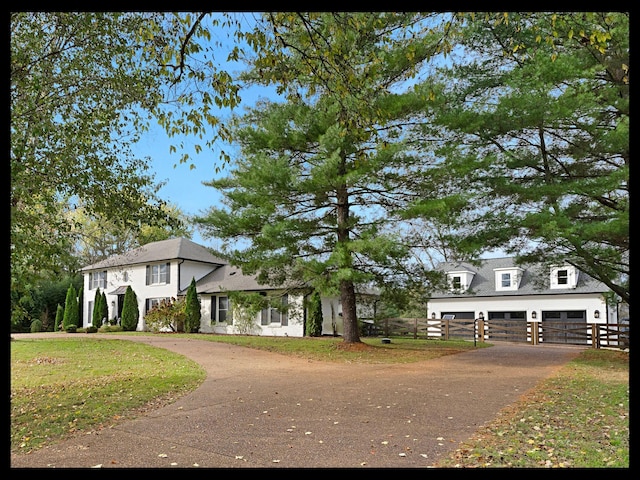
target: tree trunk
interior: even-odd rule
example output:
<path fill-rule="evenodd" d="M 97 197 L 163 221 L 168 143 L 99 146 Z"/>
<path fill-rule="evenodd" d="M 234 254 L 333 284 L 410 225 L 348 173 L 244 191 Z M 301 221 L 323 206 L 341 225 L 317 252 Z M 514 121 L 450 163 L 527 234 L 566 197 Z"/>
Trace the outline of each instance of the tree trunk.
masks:
<path fill-rule="evenodd" d="M 349 280 L 344 280 L 340 282 L 340 296 L 342 308 L 343 330 L 343 340 L 347 343 L 356 343 L 361 341 L 360 339 L 357 318 L 356 309 L 355 290 L 353 282 Z"/>
<path fill-rule="evenodd" d="M 343 331 L 343 341 L 347 343 L 356 343 L 360 342 L 359 332 L 356 311 L 356 301 L 354 284 L 352 280 L 340 280 L 340 298 L 342 309 Z M 337 190 L 337 235 L 338 243 L 337 248 L 345 252 L 340 268 L 352 269 L 352 254 L 347 244 L 350 242 L 349 227 L 349 197 L 347 187 L 343 184 Z"/>

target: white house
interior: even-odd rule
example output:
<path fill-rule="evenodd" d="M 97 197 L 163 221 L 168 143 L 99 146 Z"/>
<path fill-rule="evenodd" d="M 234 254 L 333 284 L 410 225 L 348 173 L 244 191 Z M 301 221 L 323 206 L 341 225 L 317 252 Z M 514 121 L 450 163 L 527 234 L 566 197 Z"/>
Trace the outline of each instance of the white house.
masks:
<path fill-rule="evenodd" d="M 556 266 L 544 272 L 540 265 L 518 266 L 512 257 L 484 259 L 479 266 L 464 262 L 445 262 L 438 267 L 446 274 L 447 288 L 433 294 L 428 304 L 428 309 L 433 318 L 441 318 L 445 315 L 454 315 L 456 319 L 476 319 L 482 317 L 488 320 L 502 319 L 529 322 L 559 321 L 599 323 L 617 323 L 617 313 L 615 308 L 609 308 L 603 294 L 610 290 L 607 286 L 568 264 Z"/>
<path fill-rule="evenodd" d="M 304 304 L 305 296 L 311 293 L 308 289 L 276 288 L 259 284 L 253 276 L 243 275 L 240 269 L 215 256 L 205 247 L 185 238 L 176 238 L 148 244 L 121 255 L 116 255 L 81 269 L 84 279 L 83 327 L 91 325 L 94 299 L 97 287 L 106 294 L 109 311 L 109 319 L 120 318 L 126 289 L 129 285 L 137 296 L 140 315 L 137 331 L 146 331 L 144 317 L 151 308 L 162 301 L 185 295 L 192 278 L 196 280 L 196 289 L 201 306 L 201 333 L 248 333 L 259 335 L 301 337 L 305 335 L 306 311 Z M 253 293 L 279 297 L 281 305 L 286 305 L 287 309 L 271 308 L 248 316 L 245 309 L 231 301 L 231 292 Z M 323 335 L 342 335 L 341 305 L 337 297 L 322 297 Z M 359 295 L 358 312 L 360 318 L 373 317 L 371 295 Z"/>

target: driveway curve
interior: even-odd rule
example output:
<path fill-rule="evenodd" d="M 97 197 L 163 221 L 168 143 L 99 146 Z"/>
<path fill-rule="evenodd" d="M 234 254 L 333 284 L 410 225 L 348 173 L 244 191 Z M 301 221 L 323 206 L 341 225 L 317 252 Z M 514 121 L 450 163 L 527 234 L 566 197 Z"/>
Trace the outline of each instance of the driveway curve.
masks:
<path fill-rule="evenodd" d="M 446 456 L 471 437 L 477 429 L 495 419 L 501 409 L 515 402 L 530 389 L 580 353 L 585 347 L 558 345 L 538 345 L 498 342 L 490 347 L 411 364 L 377 365 L 343 364 L 307 360 L 226 344 L 168 335 L 124 336 L 109 334 L 108 337 L 146 343 L 184 355 L 202 365 L 208 375 L 200 387 L 171 404 L 109 428 L 87 432 L 27 454 L 11 454 L 11 468 L 373 468 L 426 468 Z M 24 334 L 31 338 L 49 334 Z"/>

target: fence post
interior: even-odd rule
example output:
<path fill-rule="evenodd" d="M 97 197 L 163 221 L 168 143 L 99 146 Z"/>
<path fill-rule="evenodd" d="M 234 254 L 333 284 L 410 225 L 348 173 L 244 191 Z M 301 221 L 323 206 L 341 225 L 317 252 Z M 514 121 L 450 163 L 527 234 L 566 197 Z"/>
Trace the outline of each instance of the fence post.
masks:
<path fill-rule="evenodd" d="M 600 349 L 600 338 L 599 325 L 592 322 L 591 326 L 592 332 L 591 331 L 592 341 L 592 348 Z"/>
<path fill-rule="evenodd" d="M 417 318 L 414 318 L 414 339 L 417 339 L 417 322 L 418 322 Z"/>
<path fill-rule="evenodd" d="M 531 333 L 531 344 L 534 345 L 538 345 L 539 343 L 539 339 L 538 322 L 529 322 Z"/>
<path fill-rule="evenodd" d="M 484 342 L 484 326 L 485 320 L 481 319 L 478 319 L 478 338 L 480 342 Z"/>
<path fill-rule="evenodd" d="M 445 340 L 449 340 L 449 321 L 447 318 L 444 322 L 445 332 Z M 441 320 L 441 326 L 442 324 L 442 318 Z"/>

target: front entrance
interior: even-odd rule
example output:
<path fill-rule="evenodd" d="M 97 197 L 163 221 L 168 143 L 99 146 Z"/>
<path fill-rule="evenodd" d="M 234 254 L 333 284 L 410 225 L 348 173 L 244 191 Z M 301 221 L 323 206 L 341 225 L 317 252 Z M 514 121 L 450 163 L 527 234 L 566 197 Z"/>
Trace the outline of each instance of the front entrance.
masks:
<path fill-rule="evenodd" d="M 120 324 L 120 319 L 121 319 L 125 295 L 120 293 L 117 297 L 117 314 L 118 324 Z"/>

